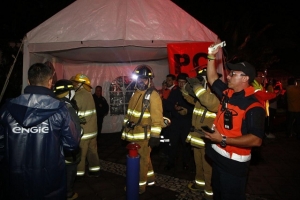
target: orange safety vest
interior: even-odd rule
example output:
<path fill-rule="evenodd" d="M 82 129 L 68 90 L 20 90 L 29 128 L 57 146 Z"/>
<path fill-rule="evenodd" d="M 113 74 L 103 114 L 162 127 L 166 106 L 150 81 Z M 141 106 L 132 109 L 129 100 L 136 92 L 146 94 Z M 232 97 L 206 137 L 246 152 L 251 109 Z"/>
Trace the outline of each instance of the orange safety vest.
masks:
<path fill-rule="evenodd" d="M 237 137 L 242 135 L 241 131 L 242 129 L 243 120 L 245 119 L 245 115 L 247 111 L 254 107 L 260 107 L 264 109 L 264 106 L 259 102 L 254 102 L 249 105 L 245 110 L 241 109 L 237 106 L 231 104 L 227 104 L 229 110 L 233 110 L 238 114 L 232 117 L 232 119 L 233 129 L 229 130 L 224 127 L 224 113 L 222 110 L 221 112 L 222 106 L 219 107 L 219 110 L 216 118 L 214 123 L 219 132 L 228 137 Z M 251 158 L 251 148 L 244 148 L 233 146 L 228 145 L 224 148 L 223 148 L 218 144 L 213 144 L 212 147 L 213 149 L 223 156 L 228 158 L 234 160 L 241 162 L 246 162 L 250 160 Z M 254 91 L 253 87 L 250 87 L 245 89 L 245 96 L 248 96 L 254 93 Z M 231 90 L 225 90 L 230 92 L 228 92 L 228 97 L 232 97 L 233 91 Z"/>

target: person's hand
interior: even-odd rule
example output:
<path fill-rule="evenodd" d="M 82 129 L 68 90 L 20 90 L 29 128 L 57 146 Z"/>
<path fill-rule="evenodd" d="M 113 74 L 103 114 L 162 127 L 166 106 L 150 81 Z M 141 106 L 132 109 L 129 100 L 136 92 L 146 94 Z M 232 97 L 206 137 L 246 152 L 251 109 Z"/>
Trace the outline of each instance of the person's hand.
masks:
<path fill-rule="evenodd" d="M 222 140 L 222 136 L 219 131 L 215 128 L 214 129 L 215 132 L 214 133 L 210 133 L 203 130 L 203 131 L 205 134 L 205 138 L 209 139 L 210 140 L 215 143 L 219 144 Z"/>
<path fill-rule="evenodd" d="M 183 109 L 184 108 L 177 103 L 179 102 L 177 102 L 174 107 L 176 111 L 179 111 Z"/>
<path fill-rule="evenodd" d="M 196 85 L 197 85 L 201 84 L 200 80 L 197 78 L 187 78 L 188 83 L 193 87 Z"/>
<path fill-rule="evenodd" d="M 214 50 L 210 51 L 208 51 L 208 56 L 210 56 L 215 57 L 215 56 L 218 52 L 220 48 L 221 48 L 223 47 L 219 46 Z M 209 46 L 212 47 L 213 47 L 217 44 L 213 44 L 211 45 Z"/>
<path fill-rule="evenodd" d="M 160 138 L 150 137 L 149 141 L 148 142 L 148 146 L 152 148 L 150 149 L 152 149 L 157 146 L 159 146 L 160 142 Z"/>
<path fill-rule="evenodd" d="M 86 118 L 80 115 L 79 116 L 80 124 L 86 125 L 85 124 L 87 123 Z"/>
<path fill-rule="evenodd" d="M 187 109 L 179 105 L 178 102 L 174 105 L 176 106 L 174 107 L 177 112 L 182 115 L 186 115 L 187 113 Z"/>
<path fill-rule="evenodd" d="M 196 97 L 196 96 L 192 88 L 189 83 L 187 83 L 184 88 L 190 96 Z"/>

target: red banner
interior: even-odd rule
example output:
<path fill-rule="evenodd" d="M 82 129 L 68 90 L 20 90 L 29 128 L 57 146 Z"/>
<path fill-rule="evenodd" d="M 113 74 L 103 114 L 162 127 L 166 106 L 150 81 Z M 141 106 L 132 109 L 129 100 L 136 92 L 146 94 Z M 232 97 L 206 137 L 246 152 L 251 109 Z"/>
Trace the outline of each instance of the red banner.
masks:
<path fill-rule="evenodd" d="M 168 55 L 169 67 L 170 73 L 176 75 L 176 76 L 180 73 L 186 73 L 191 77 L 195 77 L 197 73 L 197 70 L 206 67 L 207 63 L 207 53 L 208 47 L 214 42 L 194 42 L 192 43 L 169 43 L 167 46 Z"/>

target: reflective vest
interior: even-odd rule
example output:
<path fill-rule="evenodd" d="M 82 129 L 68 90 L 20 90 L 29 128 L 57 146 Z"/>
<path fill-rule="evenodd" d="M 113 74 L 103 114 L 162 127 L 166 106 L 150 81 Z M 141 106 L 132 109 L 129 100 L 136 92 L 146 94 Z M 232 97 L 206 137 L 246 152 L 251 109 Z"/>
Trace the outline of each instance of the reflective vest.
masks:
<path fill-rule="evenodd" d="M 241 131 L 242 129 L 243 120 L 245 119 L 245 115 L 248 110 L 254 107 L 260 107 L 264 109 L 264 106 L 259 102 L 254 102 L 252 103 L 245 109 L 244 110 L 239 107 L 235 105 L 233 105 L 227 102 L 227 108 L 235 113 L 235 116 L 232 117 L 232 121 L 233 127 L 231 130 L 224 128 L 224 114 L 225 112 L 221 110 L 222 108 L 222 104 L 219 108 L 219 110 L 216 118 L 214 123 L 218 131 L 224 135 L 228 137 L 238 137 L 242 135 Z M 237 161 L 242 162 L 246 162 L 250 160 L 251 158 L 251 148 L 242 148 L 234 146 L 227 145 L 224 149 L 218 144 L 212 144 L 212 148 L 221 155 L 227 158 Z M 253 87 L 249 87 L 245 89 L 245 96 L 248 96 L 254 94 L 254 89 Z M 226 90 L 224 91 L 229 93 L 226 95 L 230 98 L 233 94 L 233 90 L 228 89 L 230 90 Z"/>

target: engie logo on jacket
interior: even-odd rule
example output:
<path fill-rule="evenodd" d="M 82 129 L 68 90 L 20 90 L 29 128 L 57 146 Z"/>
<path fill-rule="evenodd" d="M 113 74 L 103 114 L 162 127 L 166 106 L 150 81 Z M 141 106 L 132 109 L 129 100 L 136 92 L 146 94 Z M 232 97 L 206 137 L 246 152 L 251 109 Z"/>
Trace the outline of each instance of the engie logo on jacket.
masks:
<path fill-rule="evenodd" d="M 35 126 L 28 128 L 17 126 L 19 124 L 17 123 L 14 125 L 18 127 L 14 127 L 12 130 L 13 133 L 49 133 L 49 125 L 47 123 L 43 122 L 37 126 Z"/>

